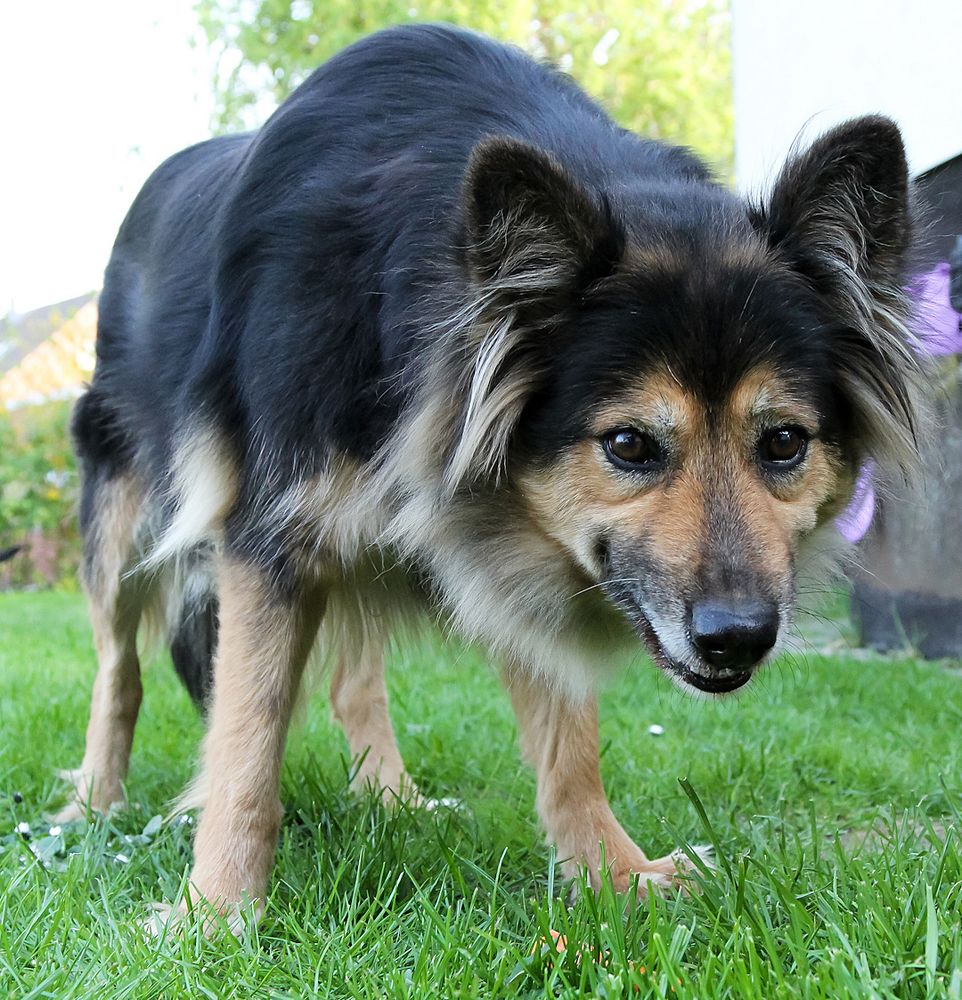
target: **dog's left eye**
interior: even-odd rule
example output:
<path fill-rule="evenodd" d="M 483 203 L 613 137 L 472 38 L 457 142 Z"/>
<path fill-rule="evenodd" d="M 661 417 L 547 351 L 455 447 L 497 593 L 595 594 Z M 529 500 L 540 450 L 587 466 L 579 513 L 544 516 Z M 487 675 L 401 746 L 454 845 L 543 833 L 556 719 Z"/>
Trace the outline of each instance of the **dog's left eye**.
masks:
<path fill-rule="evenodd" d="M 771 468 L 779 471 L 792 469 L 798 466 L 804 458 L 807 450 L 808 436 L 806 432 L 798 427 L 786 426 L 767 431 L 762 436 L 758 445 L 758 452 L 762 463 Z"/>
<path fill-rule="evenodd" d="M 653 472 L 661 469 L 665 461 L 665 451 L 661 444 L 651 435 L 631 427 L 612 430 L 603 436 L 602 443 L 606 456 L 615 466 L 629 471 L 644 472 Z"/>

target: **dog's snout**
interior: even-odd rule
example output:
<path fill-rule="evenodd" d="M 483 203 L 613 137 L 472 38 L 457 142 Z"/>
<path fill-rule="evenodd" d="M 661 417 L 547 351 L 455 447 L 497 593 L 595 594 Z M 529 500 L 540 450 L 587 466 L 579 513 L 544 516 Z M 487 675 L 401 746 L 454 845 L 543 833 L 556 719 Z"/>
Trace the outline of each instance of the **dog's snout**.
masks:
<path fill-rule="evenodd" d="M 772 601 L 735 602 L 713 599 L 707 599 L 695 603 L 691 611 L 690 632 L 692 641 L 705 660 L 713 666 L 722 669 L 746 669 L 756 665 L 774 645 L 778 634 L 779 617 L 777 605 Z"/>

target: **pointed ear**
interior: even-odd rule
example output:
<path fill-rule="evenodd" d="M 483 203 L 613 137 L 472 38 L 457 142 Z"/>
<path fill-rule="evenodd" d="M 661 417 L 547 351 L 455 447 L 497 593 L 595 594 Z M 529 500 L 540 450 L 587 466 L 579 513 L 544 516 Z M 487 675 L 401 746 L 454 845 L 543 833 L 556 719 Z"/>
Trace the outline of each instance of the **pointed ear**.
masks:
<path fill-rule="evenodd" d="M 808 150 L 790 158 L 776 181 L 767 205 L 755 211 L 755 224 L 794 266 L 813 279 L 829 281 L 839 267 L 852 272 L 869 290 L 901 283 L 913 232 L 908 169 L 901 135 L 893 120 L 880 116 L 867 116 L 841 124 L 819 138 Z"/>
<path fill-rule="evenodd" d="M 471 153 L 462 191 L 462 215 L 473 302 L 461 316 L 468 319 L 458 330 L 459 356 L 468 358 L 460 433 L 447 465 L 445 480 L 452 490 L 466 480 L 500 476 L 505 466 L 508 445 L 527 400 L 541 382 L 550 348 L 545 331 L 569 306 L 576 304 L 589 285 L 613 272 L 622 256 L 624 238 L 606 200 L 583 187 L 549 154 L 515 139 L 500 137 L 481 140 Z"/>
<path fill-rule="evenodd" d="M 578 294 L 590 283 L 612 272 L 621 255 L 623 238 L 606 201 L 583 188 L 549 154 L 515 139 L 496 137 L 482 140 L 471 153 L 464 184 L 463 211 L 467 234 L 469 263 L 476 279 L 501 294 L 512 309 L 539 302 L 543 305 Z"/>
<path fill-rule="evenodd" d="M 924 378 L 909 325 L 911 311 L 906 289 L 910 254 L 914 236 L 912 197 L 904 147 L 898 127 L 888 117 L 868 116 L 843 123 L 819 138 L 808 150 L 792 157 L 778 176 L 767 204 L 752 210 L 753 223 L 786 264 L 803 276 L 825 305 L 827 317 L 838 329 L 830 349 L 837 383 L 853 414 L 855 440 L 861 451 L 898 464 L 907 474 L 918 459 L 919 422 L 924 410 L 920 388 Z"/>

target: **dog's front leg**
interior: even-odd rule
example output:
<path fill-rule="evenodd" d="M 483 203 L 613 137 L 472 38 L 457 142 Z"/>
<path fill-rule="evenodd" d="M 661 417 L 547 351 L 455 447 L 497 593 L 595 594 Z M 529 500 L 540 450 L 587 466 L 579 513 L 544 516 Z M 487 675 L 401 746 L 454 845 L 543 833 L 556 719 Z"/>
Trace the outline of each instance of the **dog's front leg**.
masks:
<path fill-rule="evenodd" d="M 565 877 L 572 878 L 583 868 L 592 887 L 599 887 L 603 864 L 609 872 L 616 891 L 627 891 L 637 874 L 640 892 L 645 893 L 649 884 L 661 887 L 674 886 L 691 866 L 685 857 L 674 854 L 652 860 L 632 841 L 613 814 L 602 783 L 598 745 L 598 717 L 596 700 L 591 696 L 579 701 L 562 693 L 535 674 L 520 668 L 505 668 L 503 675 L 517 717 L 522 754 L 535 769 L 537 781 L 537 807 L 549 841 L 556 847 Z"/>
<path fill-rule="evenodd" d="M 195 862 L 190 878 L 192 896 L 199 895 L 230 918 L 244 899 L 256 901 L 258 915 L 262 910 L 282 813 L 279 797 L 279 775 L 288 726 L 303 668 L 314 640 L 324 607 L 324 592 L 316 586 L 287 589 L 282 595 L 257 569 L 235 559 L 225 558 L 219 568 L 220 618 L 209 729 L 204 743 L 203 768 L 195 787 L 203 806 L 195 843 Z"/>

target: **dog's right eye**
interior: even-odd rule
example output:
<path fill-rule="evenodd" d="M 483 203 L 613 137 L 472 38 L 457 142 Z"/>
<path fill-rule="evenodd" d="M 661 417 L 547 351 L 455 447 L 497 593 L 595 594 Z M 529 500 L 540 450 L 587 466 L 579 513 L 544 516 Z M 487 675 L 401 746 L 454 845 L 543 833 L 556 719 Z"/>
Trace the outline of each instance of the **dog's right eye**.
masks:
<path fill-rule="evenodd" d="M 610 462 L 620 469 L 637 472 L 650 472 L 659 471 L 665 464 L 665 451 L 661 444 L 651 435 L 631 427 L 614 429 L 603 436 L 602 443 L 606 456 Z"/>
<path fill-rule="evenodd" d="M 764 466 L 773 471 L 790 471 L 800 465 L 806 454 L 808 442 L 808 434 L 801 428 L 790 425 L 773 429 L 762 435 L 758 445 L 758 452 Z"/>

